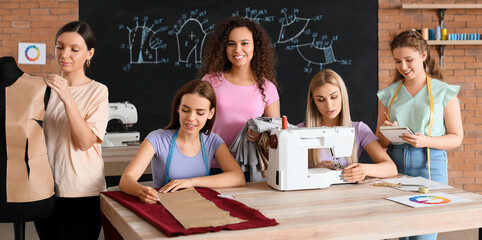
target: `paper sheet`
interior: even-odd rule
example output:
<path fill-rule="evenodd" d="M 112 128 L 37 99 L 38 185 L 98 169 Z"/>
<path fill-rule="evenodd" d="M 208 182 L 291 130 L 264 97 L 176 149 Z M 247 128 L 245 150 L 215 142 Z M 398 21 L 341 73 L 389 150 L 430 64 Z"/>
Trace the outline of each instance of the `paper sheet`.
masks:
<path fill-rule="evenodd" d="M 393 183 L 396 184 L 401 183 L 402 185 L 405 184 L 422 185 L 429 188 L 429 191 L 435 190 L 450 189 L 454 187 L 447 185 L 433 181 L 427 179 L 422 177 L 402 177 L 400 178 L 388 179 L 384 179 L 383 182 Z M 418 186 L 404 186 L 400 188 L 396 188 L 405 191 L 413 191 L 418 192 Z"/>
<path fill-rule="evenodd" d="M 452 204 L 456 203 L 469 202 L 473 201 L 473 200 L 445 193 L 430 193 L 426 194 L 420 194 L 408 196 L 395 197 L 386 199 L 393 201 L 412 207 L 416 208 L 436 206 L 440 206 Z"/>
<path fill-rule="evenodd" d="M 212 202 L 202 197 L 193 187 L 172 193 L 158 193 L 162 204 L 183 226 L 186 229 L 198 227 L 204 227 L 219 226 L 236 223 L 245 222 L 246 220 L 230 216 L 228 212 L 219 208 Z"/>

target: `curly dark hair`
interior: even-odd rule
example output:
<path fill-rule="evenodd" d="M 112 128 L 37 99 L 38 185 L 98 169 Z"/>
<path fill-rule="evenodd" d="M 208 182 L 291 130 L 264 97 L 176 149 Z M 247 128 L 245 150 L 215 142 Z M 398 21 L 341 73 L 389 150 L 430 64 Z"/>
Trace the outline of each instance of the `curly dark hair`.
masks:
<path fill-rule="evenodd" d="M 426 41 L 419 32 L 412 30 L 407 30 L 402 32 L 395 36 L 393 40 L 390 44 L 390 48 L 392 52 L 396 48 L 406 47 L 414 49 L 420 53 L 427 52 L 427 57 L 423 63 L 425 71 L 428 74 L 432 77 L 436 78 L 439 80 L 443 80 L 443 74 L 439 66 L 432 57 L 428 48 L 428 45 Z M 405 78 L 396 70 L 396 75 L 393 80 L 394 83 Z"/>
<path fill-rule="evenodd" d="M 226 48 L 229 35 L 232 29 L 240 27 L 247 27 L 251 32 L 253 36 L 254 46 L 254 50 L 253 57 L 250 64 L 251 68 L 255 75 L 256 82 L 264 97 L 264 90 L 262 86 L 265 82 L 265 79 L 270 80 L 277 88 L 276 73 L 275 68 L 276 62 L 276 58 L 271 39 L 264 28 L 259 24 L 249 19 L 239 16 L 233 16 L 222 20 L 221 22 L 216 25 L 214 32 L 210 37 L 206 47 L 203 52 L 202 65 L 198 73 L 197 78 L 201 79 L 205 75 L 209 73 L 214 74 L 219 74 L 232 68 L 232 64 L 227 57 Z"/>

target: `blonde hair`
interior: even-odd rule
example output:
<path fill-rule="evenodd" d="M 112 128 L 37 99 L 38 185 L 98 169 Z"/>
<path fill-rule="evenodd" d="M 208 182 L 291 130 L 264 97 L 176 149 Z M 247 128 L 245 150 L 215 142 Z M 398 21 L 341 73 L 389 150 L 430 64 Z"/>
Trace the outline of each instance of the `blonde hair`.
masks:
<path fill-rule="evenodd" d="M 314 101 L 313 91 L 326 84 L 332 84 L 340 89 L 342 100 L 342 109 L 338 116 L 338 121 L 337 126 L 352 126 L 350 113 L 348 93 L 344 82 L 340 76 L 334 71 L 330 69 L 326 69 L 317 73 L 310 82 L 307 98 L 306 121 L 305 123 L 306 127 L 322 127 L 322 115 L 319 111 Z M 308 155 L 309 157 L 309 167 L 315 167 L 320 161 L 320 149 L 309 149 Z M 358 162 L 356 142 L 354 142 L 352 157 L 348 157 L 347 160 L 349 164 Z"/>

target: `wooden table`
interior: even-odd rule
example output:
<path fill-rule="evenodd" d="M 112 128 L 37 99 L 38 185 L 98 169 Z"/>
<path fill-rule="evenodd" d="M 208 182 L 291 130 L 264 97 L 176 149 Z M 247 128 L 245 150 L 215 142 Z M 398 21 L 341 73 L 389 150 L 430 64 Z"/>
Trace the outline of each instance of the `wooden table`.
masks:
<path fill-rule="evenodd" d="M 324 189 L 282 192 L 274 190 L 262 181 L 257 183 L 248 183 L 245 187 L 216 189 L 220 193 L 234 196 L 239 201 L 253 208 L 258 209 L 267 217 L 277 219 L 278 226 L 234 231 L 226 230 L 218 232 L 176 237 L 178 239 L 305 239 L 382 239 L 439 232 L 443 232 L 478 228 L 482 227 L 482 195 L 454 189 L 436 191 L 452 194 L 474 200 L 473 202 L 422 208 L 414 208 L 390 201 L 384 198 L 416 194 L 385 187 L 375 187 L 371 184 L 358 185 L 354 184 L 337 185 Z M 111 198 L 101 195 L 101 210 L 105 216 L 125 239 L 151 239 L 166 238 L 163 233 Z"/>
<path fill-rule="evenodd" d="M 137 152 L 140 146 L 140 144 L 136 145 L 117 147 L 102 147 L 102 155 L 104 162 L 104 170 L 105 176 L 121 176 L 128 164 L 133 159 Z M 150 163 L 146 169 L 145 173 L 150 175 L 151 171 Z"/>

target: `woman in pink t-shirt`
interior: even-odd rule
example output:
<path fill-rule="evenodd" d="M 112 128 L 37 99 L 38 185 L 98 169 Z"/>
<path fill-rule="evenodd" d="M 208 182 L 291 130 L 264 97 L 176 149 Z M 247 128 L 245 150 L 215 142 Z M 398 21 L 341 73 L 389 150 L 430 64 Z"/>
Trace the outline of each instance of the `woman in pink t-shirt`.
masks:
<path fill-rule="evenodd" d="M 202 65 L 197 77 L 212 84 L 217 98 L 217 118 L 212 131 L 216 133 L 230 146 L 238 133 L 246 123 L 250 119 L 262 116 L 269 117 L 280 117 L 280 107 L 275 70 L 275 55 L 271 40 L 267 33 L 259 24 L 246 18 L 238 16 L 234 16 L 222 20 L 217 26 L 204 52 Z M 252 142 L 259 140 L 259 135 L 250 130 L 247 137 Z M 213 168 L 219 170 L 217 163 L 213 161 Z"/>

